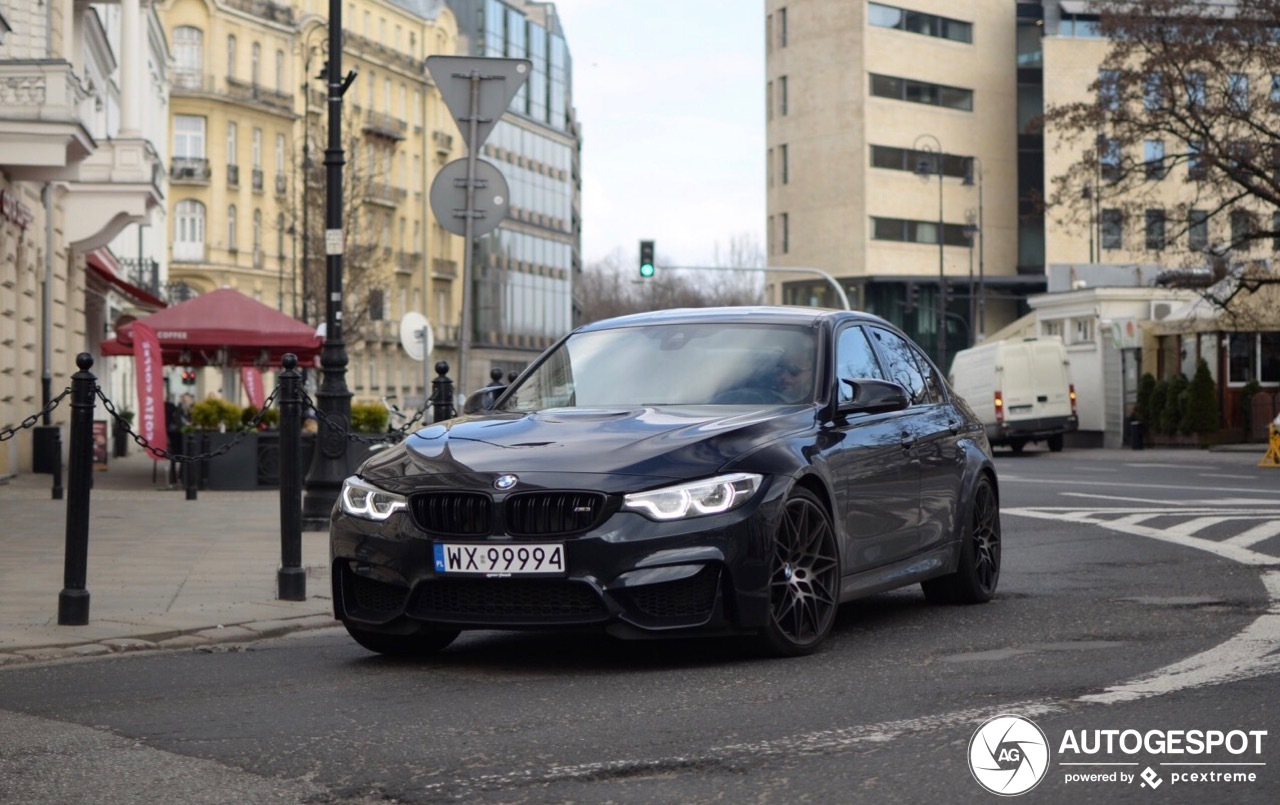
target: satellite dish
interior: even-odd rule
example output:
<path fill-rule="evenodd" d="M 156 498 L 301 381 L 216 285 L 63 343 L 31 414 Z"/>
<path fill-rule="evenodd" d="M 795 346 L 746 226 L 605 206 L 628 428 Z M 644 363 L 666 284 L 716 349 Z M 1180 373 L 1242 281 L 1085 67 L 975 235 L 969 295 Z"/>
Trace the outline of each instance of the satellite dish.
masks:
<path fill-rule="evenodd" d="M 406 353 L 415 361 L 422 361 L 433 349 L 433 336 L 431 327 L 424 315 L 414 311 L 409 311 L 403 316 L 400 323 L 400 342 Z"/>

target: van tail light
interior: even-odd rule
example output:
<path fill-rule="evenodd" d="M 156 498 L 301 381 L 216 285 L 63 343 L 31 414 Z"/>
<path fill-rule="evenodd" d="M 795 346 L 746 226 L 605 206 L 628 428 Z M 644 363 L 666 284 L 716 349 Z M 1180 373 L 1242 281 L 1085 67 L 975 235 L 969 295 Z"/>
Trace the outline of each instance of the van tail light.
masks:
<path fill-rule="evenodd" d="M 995 418 L 997 424 L 1004 424 L 1004 405 L 1002 392 L 997 390 L 994 393 Z M 1074 391 L 1072 394 L 1073 406 L 1074 408 Z"/>
<path fill-rule="evenodd" d="M 1077 396 L 1074 388 L 1074 384 L 1069 384 L 1069 395 L 1071 412 L 1072 416 L 1077 414 Z"/>

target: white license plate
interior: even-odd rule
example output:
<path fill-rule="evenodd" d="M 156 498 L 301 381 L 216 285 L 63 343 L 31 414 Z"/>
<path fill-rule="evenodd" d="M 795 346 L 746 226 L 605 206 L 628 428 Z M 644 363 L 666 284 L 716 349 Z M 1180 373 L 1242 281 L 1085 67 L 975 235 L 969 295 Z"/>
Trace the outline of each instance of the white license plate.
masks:
<path fill-rule="evenodd" d="M 475 574 L 495 577 L 541 575 L 565 575 L 564 545 L 560 544 L 458 544 L 438 543 L 433 545 L 435 569 L 437 573 L 456 574 Z"/>

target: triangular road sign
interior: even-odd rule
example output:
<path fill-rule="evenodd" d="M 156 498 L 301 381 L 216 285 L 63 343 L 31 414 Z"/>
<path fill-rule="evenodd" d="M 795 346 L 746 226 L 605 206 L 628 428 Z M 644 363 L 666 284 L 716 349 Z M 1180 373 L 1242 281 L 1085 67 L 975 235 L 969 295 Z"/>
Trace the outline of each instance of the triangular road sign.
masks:
<path fill-rule="evenodd" d="M 523 59 L 441 56 L 429 56 L 426 65 L 458 127 L 465 141 L 470 134 L 469 122 L 473 114 L 478 118 L 476 139 L 468 148 L 479 149 L 531 73 L 531 61 Z M 477 108 L 472 110 L 472 88 L 473 78 L 478 81 Z"/>

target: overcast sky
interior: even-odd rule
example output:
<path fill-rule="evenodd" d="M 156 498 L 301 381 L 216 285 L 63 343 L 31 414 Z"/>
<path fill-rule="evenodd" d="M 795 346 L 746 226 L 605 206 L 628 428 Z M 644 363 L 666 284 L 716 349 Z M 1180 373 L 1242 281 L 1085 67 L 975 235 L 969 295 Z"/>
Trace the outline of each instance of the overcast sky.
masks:
<path fill-rule="evenodd" d="M 659 261 L 683 265 L 711 264 L 718 243 L 723 254 L 732 238 L 748 234 L 764 250 L 765 207 L 764 58 L 764 4 L 756 0 L 555 0 L 573 61 L 573 101 L 583 125 L 583 251 L 588 265 L 621 248 L 625 259 L 638 258 L 638 240 L 654 239 Z"/>

